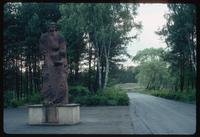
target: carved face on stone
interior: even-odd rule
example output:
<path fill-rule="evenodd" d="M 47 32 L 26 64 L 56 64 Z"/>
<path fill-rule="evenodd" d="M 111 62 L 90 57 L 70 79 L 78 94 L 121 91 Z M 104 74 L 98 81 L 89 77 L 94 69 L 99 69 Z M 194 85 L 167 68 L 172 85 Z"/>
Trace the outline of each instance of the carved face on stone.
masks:
<path fill-rule="evenodd" d="M 53 22 L 51 23 L 50 24 L 48 28 L 48 32 L 53 32 L 57 31 L 57 24 Z"/>

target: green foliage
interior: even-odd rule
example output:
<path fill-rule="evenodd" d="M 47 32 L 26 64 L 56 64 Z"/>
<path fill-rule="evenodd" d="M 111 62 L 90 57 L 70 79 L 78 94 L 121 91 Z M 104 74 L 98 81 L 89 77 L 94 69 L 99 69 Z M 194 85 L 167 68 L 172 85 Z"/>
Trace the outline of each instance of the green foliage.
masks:
<path fill-rule="evenodd" d="M 107 88 L 99 94 L 102 95 L 108 98 L 108 104 L 111 105 L 127 105 L 129 104 L 129 100 L 128 96 L 125 91 L 120 88 L 114 87 L 109 87 Z"/>
<path fill-rule="evenodd" d="M 84 103 L 81 105 L 91 106 L 104 105 L 108 105 L 107 100 L 108 99 L 104 96 L 100 95 L 89 95 L 91 96 L 86 96 L 82 102 L 79 103 Z"/>
<path fill-rule="evenodd" d="M 9 2 L 4 4 L 4 29 L 5 29 L 3 34 L 4 44 L 3 66 L 4 72 L 4 91 L 13 90 L 15 94 L 14 93 L 15 98 L 19 98 L 18 100 L 25 98 L 29 98 L 29 94 L 34 93 L 34 90 L 39 91 L 41 76 L 40 56 L 38 51 L 39 49 L 39 38 L 42 32 L 46 32 L 46 22 L 52 21 L 56 21 L 60 18 L 60 14 L 58 8 L 59 3 L 48 3 L 50 4 L 44 3 L 10 3 Z M 39 97 L 33 97 L 32 102 L 39 102 L 35 99 Z M 13 104 L 21 104 L 15 99 Z M 4 104 L 10 105 L 8 102 Z M 9 103 L 12 99 L 11 97 Z"/>
<path fill-rule="evenodd" d="M 73 83 L 77 82 L 77 75 L 81 61 L 84 61 L 91 65 L 91 57 L 95 54 L 96 63 L 98 63 L 96 73 L 99 67 L 107 67 L 105 72 L 100 72 L 94 77 L 98 77 L 98 82 L 92 82 L 93 86 L 91 86 L 91 74 L 88 81 L 89 88 L 94 87 L 94 90 L 99 89 L 107 85 L 109 69 L 109 64 L 111 61 L 116 63 L 120 60 L 115 60 L 112 58 L 122 55 L 128 55 L 126 49 L 126 44 L 133 38 L 127 35 L 129 31 L 133 28 L 137 30 L 141 28 L 141 24 L 137 23 L 133 20 L 133 17 L 136 16 L 136 10 L 138 6 L 137 4 L 112 4 L 108 3 L 88 4 L 72 4 L 61 4 L 59 8 L 61 15 L 61 19 L 58 21 L 61 27 L 61 31 L 63 34 L 68 44 L 67 54 L 69 66 L 71 70 L 75 70 L 75 74 L 71 74 L 69 78 Z M 103 80 L 105 84 L 101 84 L 100 76 Z M 89 42 L 91 47 L 92 51 L 88 49 Z M 70 78 L 74 75 L 75 79 Z M 91 72 L 91 68 L 89 68 L 89 72 Z M 88 55 L 90 59 L 88 60 Z"/>
<path fill-rule="evenodd" d="M 35 92 L 31 95 L 27 97 L 17 98 L 14 97 L 13 92 L 14 91 L 5 91 L 4 96 L 4 107 L 16 107 L 25 105 L 30 104 L 40 104 L 42 100 L 41 97 L 40 93 L 39 92 Z"/>
<path fill-rule="evenodd" d="M 33 93 L 28 99 L 27 102 L 29 104 L 37 104 L 41 103 L 42 99 L 40 93 L 38 92 Z"/>
<path fill-rule="evenodd" d="M 159 49 L 153 48 L 146 48 L 146 49 L 138 51 L 136 55 L 134 56 L 132 60 L 135 62 L 142 64 L 143 63 L 149 61 L 161 60 L 161 57 L 164 51 L 163 48 L 157 48 Z"/>
<path fill-rule="evenodd" d="M 84 106 L 90 106 L 107 105 L 112 105 L 110 106 L 117 105 L 128 105 L 129 103 L 129 99 L 127 95 L 122 89 L 113 87 L 106 88 L 106 89 L 102 91 L 98 91 L 96 94 L 88 93 L 86 88 L 79 86 L 77 87 L 73 87 L 73 91 L 71 90 L 70 89 L 70 93 L 75 92 L 79 94 L 70 94 L 71 98 L 70 102 L 74 103 L 78 103 Z M 81 89 L 83 90 L 80 90 Z"/>
<path fill-rule="evenodd" d="M 4 102 L 4 107 L 6 107 L 11 106 L 13 98 L 14 98 L 14 91 L 10 90 L 6 91 L 5 90 L 3 96 Z"/>
<path fill-rule="evenodd" d="M 78 103 L 84 106 L 90 106 L 107 105 L 111 106 L 116 105 L 128 105 L 129 103 L 129 99 L 125 91 L 119 88 L 113 87 L 106 88 L 105 90 L 97 92 L 95 94 L 90 92 L 86 87 L 80 86 L 71 86 L 73 87 L 69 87 L 69 99 L 70 103 Z M 42 101 L 41 96 L 39 92 L 35 92 L 27 98 L 22 98 L 18 99 L 16 98 L 12 98 L 15 96 L 11 95 L 14 93 L 11 91 L 7 91 L 4 95 L 4 107 L 16 107 L 31 104 L 40 104 Z"/>
<path fill-rule="evenodd" d="M 73 96 L 82 96 L 90 94 L 89 90 L 88 89 L 88 88 L 81 86 L 71 86 L 73 87 L 69 87 L 69 94 L 71 94 Z"/>
<path fill-rule="evenodd" d="M 194 88 L 196 76 L 196 48 L 197 44 L 196 37 L 196 9 L 194 4 L 168 4 L 167 7 L 168 5 L 169 12 L 165 14 L 165 17 L 167 21 L 165 25 L 156 33 L 161 36 L 166 43 L 168 47 L 167 46 L 168 51 L 166 55 L 165 56 L 165 60 L 170 64 L 169 66 L 171 73 L 175 78 L 174 84 L 177 90 L 179 89 L 182 91 L 187 88 L 189 87 Z"/>
<path fill-rule="evenodd" d="M 183 92 L 179 91 L 175 91 L 169 90 L 163 89 L 165 90 L 145 90 L 145 93 L 160 97 L 167 98 L 165 99 L 170 99 L 180 101 L 191 103 L 194 103 L 196 100 L 196 92 L 193 90 L 184 90 Z"/>
<path fill-rule="evenodd" d="M 136 75 L 138 73 L 137 71 L 137 67 L 130 66 L 130 67 L 125 68 L 123 67 L 119 69 L 120 68 L 114 67 L 113 68 L 113 69 L 111 73 L 110 74 L 110 80 L 108 84 L 108 85 L 113 86 L 119 83 L 133 83 L 137 82 Z"/>
<path fill-rule="evenodd" d="M 10 106 L 7 107 L 15 107 L 13 108 L 24 105 L 26 101 L 24 100 L 26 99 L 14 99 L 14 97 L 11 101 Z"/>
<path fill-rule="evenodd" d="M 148 48 L 150 49 L 145 49 L 141 51 L 140 51 L 134 56 L 133 60 L 138 62 L 140 64 L 138 65 L 136 70 L 138 71 L 136 77 L 136 78 L 140 84 L 144 86 L 148 89 L 159 89 L 165 87 L 165 88 L 170 84 L 173 82 L 171 77 L 167 66 L 168 64 L 163 59 L 165 52 L 162 48 L 157 49 L 153 48 Z"/>
<path fill-rule="evenodd" d="M 81 86 L 70 86 L 69 89 L 69 100 L 70 102 L 75 100 L 76 102 L 78 100 L 79 102 L 79 97 L 83 97 L 89 95 L 90 94 L 90 90 L 89 92 L 88 88 Z"/>
<path fill-rule="evenodd" d="M 68 79 L 68 84 L 73 85 L 82 84 L 80 85 L 88 86 L 91 91 L 97 91 L 99 87 L 105 87 L 107 81 L 111 80 L 108 73 L 112 72 L 112 67 L 111 62 L 117 66 L 119 65 L 116 63 L 124 61 L 119 59 L 113 59 L 121 55 L 127 55 L 126 46 L 129 41 L 136 38 L 137 34 L 133 37 L 131 37 L 127 34 L 133 29 L 138 30 L 141 28 L 141 24 L 136 22 L 134 19 L 137 14 L 137 10 L 138 4 L 120 3 L 112 4 L 114 3 L 98 3 L 94 4 L 88 3 L 85 4 L 81 3 L 71 3 L 67 4 L 57 3 L 16 3 L 4 3 L 4 23 L 3 21 L 4 28 L 3 37 L 5 54 L 3 58 L 4 80 L 4 90 L 13 90 L 15 98 L 13 102 L 14 106 L 17 106 L 21 100 L 26 100 L 23 102 L 40 102 L 38 95 L 29 95 L 35 92 L 34 90 L 39 91 L 41 82 L 41 56 L 39 50 L 39 38 L 41 34 L 47 31 L 47 24 L 53 21 L 58 23 L 58 28 L 64 37 L 67 44 L 67 51 L 68 67 L 70 71 Z M 102 86 L 97 86 L 99 81 L 102 81 Z M 97 71 L 101 68 L 105 69 L 107 71 Z M 102 76 L 101 80 L 97 81 L 100 76 Z M 9 105 L 11 101 L 4 103 Z M 78 94 L 72 96 L 83 96 Z M 101 51 L 101 55 L 97 56 L 97 55 Z M 100 65 L 96 62 L 99 60 Z M 97 72 L 102 73 L 102 74 L 97 74 Z M 79 89 L 74 89 L 78 91 L 79 93 Z M 98 68 L 94 66 L 100 66 Z M 72 101 L 74 99 L 70 97 Z M 30 98 L 28 99 L 22 99 L 24 98 Z"/>

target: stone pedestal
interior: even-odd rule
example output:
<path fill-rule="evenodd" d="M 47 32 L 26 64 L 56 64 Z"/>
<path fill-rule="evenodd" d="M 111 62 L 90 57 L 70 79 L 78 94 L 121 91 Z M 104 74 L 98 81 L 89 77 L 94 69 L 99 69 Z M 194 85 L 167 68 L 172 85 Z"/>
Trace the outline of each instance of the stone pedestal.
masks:
<path fill-rule="evenodd" d="M 28 123 L 31 125 L 69 125 L 76 124 L 80 122 L 80 108 L 78 104 L 62 104 L 46 107 L 41 104 L 36 104 L 38 105 L 32 105 L 28 106 Z"/>

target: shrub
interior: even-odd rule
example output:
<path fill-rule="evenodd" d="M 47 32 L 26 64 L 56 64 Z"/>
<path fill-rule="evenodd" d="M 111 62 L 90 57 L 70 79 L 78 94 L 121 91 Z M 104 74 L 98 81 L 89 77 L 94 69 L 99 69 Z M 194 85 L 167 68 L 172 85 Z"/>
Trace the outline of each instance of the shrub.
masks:
<path fill-rule="evenodd" d="M 90 94 L 90 90 L 89 92 L 88 88 L 81 86 L 71 86 L 73 87 L 69 87 L 69 102 L 75 102 L 73 101 L 77 102 L 79 100 L 80 103 L 80 97 L 87 96 Z"/>
<path fill-rule="evenodd" d="M 41 103 L 41 97 L 40 92 L 34 92 L 33 94 L 26 98 L 22 97 L 24 98 L 18 98 L 20 99 L 14 98 L 14 96 L 13 91 L 5 91 L 4 94 L 4 107 L 16 107 L 21 106 L 27 104 L 36 104 Z"/>
<path fill-rule="evenodd" d="M 41 99 L 42 101 L 41 97 L 40 92 L 35 92 L 27 99 L 27 103 L 30 104 L 37 104 L 41 103 Z"/>
<path fill-rule="evenodd" d="M 127 105 L 129 104 L 129 100 L 128 96 L 125 91 L 120 88 L 112 87 L 108 87 L 110 88 L 107 88 L 102 92 L 103 96 L 107 97 L 108 99 L 108 104 L 111 105 Z"/>
<path fill-rule="evenodd" d="M 117 100 L 111 99 L 109 101 L 108 99 L 108 104 L 106 105 L 116 106 L 118 104 Z"/>
<path fill-rule="evenodd" d="M 109 101 L 107 97 L 105 96 L 98 96 L 97 94 L 98 99 L 98 103 L 99 101 L 98 105 L 109 105 L 108 101 Z"/>
<path fill-rule="evenodd" d="M 118 97 L 118 101 L 117 105 L 128 105 L 129 103 L 129 99 L 127 95 L 128 94 L 122 94 Z"/>
<path fill-rule="evenodd" d="M 126 93 L 119 88 L 109 87 L 102 91 L 99 91 L 95 94 L 90 94 L 92 93 L 84 92 L 87 94 L 75 94 L 78 96 L 73 97 L 74 94 L 71 94 L 71 99 L 74 99 L 70 101 L 74 103 L 79 103 L 81 105 L 86 106 L 90 106 L 107 105 L 112 105 L 110 106 L 119 105 L 128 105 L 129 103 L 129 99 Z M 73 92 L 78 92 L 74 90 L 73 90 Z"/>
<path fill-rule="evenodd" d="M 76 86 L 72 87 L 69 87 L 69 102 L 72 103 L 77 103 L 83 106 L 89 106 L 108 105 L 114 106 L 117 105 L 128 105 L 129 103 L 129 99 L 127 94 L 122 89 L 114 87 L 109 87 L 102 91 L 98 91 L 98 92 L 94 94 L 89 91 L 86 87 L 80 86 Z M 16 99 L 9 97 L 11 96 L 10 94 L 12 93 L 7 93 L 6 97 L 5 98 L 5 104 L 8 104 L 9 106 L 16 107 L 27 104 L 36 104 L 41 103 L 41 97 L 40 92 L 33 92 L 33 94 L 27 98 Z"/>
<path fill-rule="evenodd" d="M 15 108 L 16 107 L 21 106 L 25 104 L 25 99 L 12 99 L 11 102 L 10 106 Z"/>
<path fill-rule="evenodd" d="M 196 100 L 196 92 L 193 90 L 188 90 L 188 91 L 186 90 L 182 92 L 180 91 L 175 91 L 169 90 L 163 89 L 165 90 L 145 90 L 145 94 L 146 93 L 156 96 L 161 97 L 168 99 L 170 99 L 180 101 L 191 103 L 189 102 L 195 102 Z"/>
<path fill-rule="evenodd" d="M 73 87 L 69 87 L 69 94 L 73 95 L 74 96 L 82 96 L 90 94 L 90 90 L 89 92 L 88 88 L 81 86 L 71 86 Z"/>
<path fill-rule="evenodd" d="M 99 94 L 98 96 L 98 94 L 96 95 L 89 96 L 91 97 L 89 98 L 88 99 L 86 102 L 87 105 L 93 105 L 91 106 L 102 105 L 108 105 L 108 98 L 105 96 Z"/>
<path fill-rule="evenodd" d="M 4 101 L 4 107 L 8 107 L 11 106 L 11 100 L 13 100 L 14 96 L 14 92 L 10 90 L 6 90 L 8 91 L 4 91 L 3 98 L 4 96 L 3 100 L 4 98 L 3 103 Z"/>

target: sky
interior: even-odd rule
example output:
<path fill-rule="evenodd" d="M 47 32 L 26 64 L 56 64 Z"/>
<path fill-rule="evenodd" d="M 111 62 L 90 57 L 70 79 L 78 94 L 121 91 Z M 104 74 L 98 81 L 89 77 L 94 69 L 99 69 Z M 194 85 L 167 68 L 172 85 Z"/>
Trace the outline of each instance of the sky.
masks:
<path fill-rule="evenodd" d="M 138 8 L 138 14 L 136 18 L 136 21 L 141 21 L 142 25 L 143 26 L 138 38 L 132 42 L 129 43 L 127 49 L 128 53 L 132 56 L 136 55 L 137 52 L 146 48 L 151 48 L 151 47 L 155 48 L 159 48 L 161 47 L 165 48 L 166 46 L 166 45 L 155 32 L 156 31 L 157 31 L 159 27 L 161 28 L 166 22 L 165 17 L 164 19 L 164 14 L 168 12 L 167 5 L 168 4 L 140 4 L 140 5 Z M 122 64 L 125 66 L 135 66 L 138 64 L 133 63 L 130 58 L 127 61 Z M 129 35 L 133 35 L 136 33 L 134 32 L 136 31 L 132 30 Z"/>

